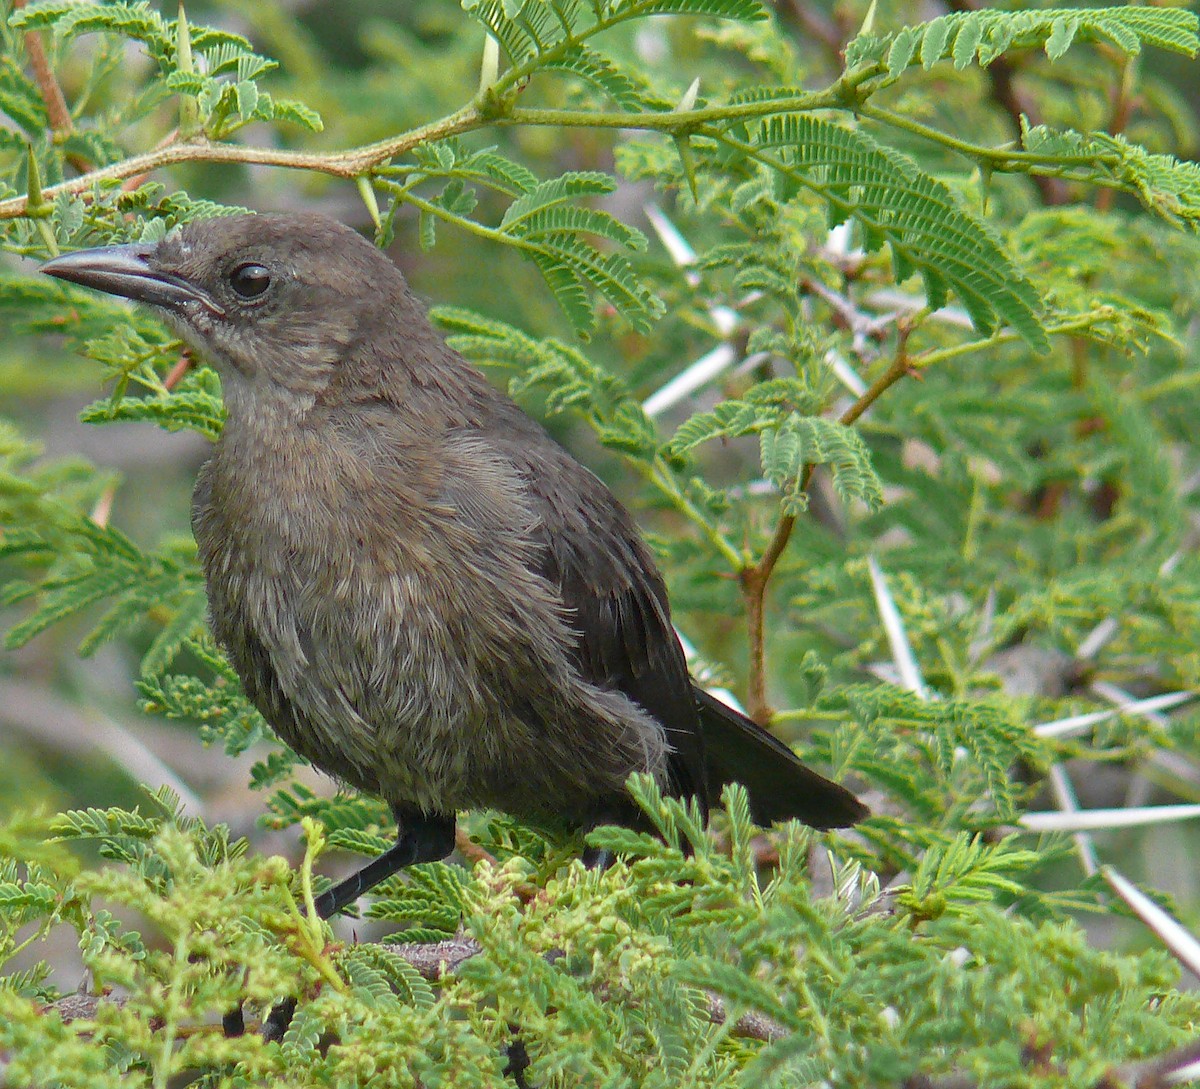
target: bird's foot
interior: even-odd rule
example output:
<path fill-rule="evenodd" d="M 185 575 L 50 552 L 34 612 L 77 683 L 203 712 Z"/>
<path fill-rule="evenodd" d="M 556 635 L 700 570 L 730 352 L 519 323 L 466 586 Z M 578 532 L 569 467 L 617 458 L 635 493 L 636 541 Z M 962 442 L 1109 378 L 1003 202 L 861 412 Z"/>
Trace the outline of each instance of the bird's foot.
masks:
<path fill-rule="evenodd" d="M 297 1003 L 295 999 L 288 998 L 275 1005 L 263 1022 L 260 1029 L 262 1037 L 266 1042 L 279 1042 L 286 1032 L 294 1015 Z M 243 1036 L 246 1031 L 245 1017 L 241 1003 L 222 1017 L 222 1027 L 227 1038 Z"/>

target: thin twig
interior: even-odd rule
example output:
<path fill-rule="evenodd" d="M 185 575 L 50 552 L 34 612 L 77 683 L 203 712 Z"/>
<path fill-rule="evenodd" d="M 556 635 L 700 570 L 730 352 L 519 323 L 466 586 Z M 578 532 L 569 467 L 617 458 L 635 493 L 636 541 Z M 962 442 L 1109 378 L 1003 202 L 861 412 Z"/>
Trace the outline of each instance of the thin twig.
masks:
<path fill-rule="evenodd" d="M 188 162 L 231 163 L 253 164 L 312 171 L 349 179 L 357 177 L 422 143 L 439 140 L 480 127 L 484 123 L 481 113 L 472 105 L 436 121 L 383 141 L 335 153 L 316 153 L 215 142 L 204 140 L 170 144 L 98 169 L 42 190 L 42 202 L 50 202 L 63 193 L 82 193 L 105 181 L 114 181 L 149 174 L 163 167 Z M 17 218 L 26 214 L 28 196 L 18 196 L 0 202 L 0 219 Z"/>
<path fill-rule="evenodd" d="M 39 31 L 30 30 L 24 33 L 25 49 L 33 76 L 46 109 L 52 132 L 56 136 L 64 136 L 73 132 L 73 121 L 61 88 L 52 70 Z M 75 153 L 68 153 L 67 159 L 71 166 L 82 172 L 87 171 L 91 165 L 87 159 Z M 13 10 L 21 10 L 26 6 L 26 0 L 13 0 Z"/>
<path fill-rule="evenodd" d="M 455 834 L 455 846 L 458 851 L 472 866 L 478 862 L 485 861 L 494 866 L 498 864 L 495 857 L 483 847 L 473 841 L 467 833 L 461 826 L 457 826 Z"/>
<path fill-rule="evenodd" d="M 890 366 L 842 416 L 839 422 L 847 427 L 857 421 L 878 399 L 889 388 L 910 372 L 910 365 L 906 350 L 907 336 L 912 327 L 906 323 L 901 323 L 897 326 L 901 334 L 896 353 Z"/>
<path fill-rule="evenodd" d="M 613 111 L 602 113 L 584 110 L 514 108 L 503 114 L 484 109 L 474 102 L 445 117 L 396 136 L 342 151 L 321 153 L 252 146 L 199 139 L 168 145 L 43 189 L 42 202 L 53 201 L 60 193 L 84 193 L 100 182 L 126 179 L 184 162 L 241 163 L 312 171 L 348 179 L 357 178 L 418 146 L 491 125 L 607 128 L 652 131 L 673 134 L 703 131 L 710 123 L 759 117 L 784 112 L 832 108 L 843 102 L 846 94 L 871 74 L 868 70 L 848 73 L 825 90 L 777 100 L 664 112 Z M 28 196 L 24 195 L 0 201 L 0 219 L 16 218 L 26 214 Z"/>
<path fill-rule="evenodd" d="M 26 50 L 34 77 L 47 110 L 53 133 L 69 133 L 74 126 L 63 93 L 52 72 L 39 32 L 35 31 L 27 31 L 24 36 Z M 26 0 L 13 0 L 13 10 L 18 11 L 26 7 Z"/>
<path fill-rule="evenodd" d="M 795 528 L 796 516 L 786 513 L 781 515 L 771 539 L 761 558 L 756 563 L 742 568 L 739 578 L 747 613 L 749 653 L 747 707 L 749 716 L 760 723 L 768 721 L 773 713 L 766 695 L 765 640 L 765 600 L 767 586 Z M 847 426 L 858 420 L 884 392 L 910 371 L 907 353 L 907 340 L 913 328 L 912 319 L 896 323 L 899 333 L 896 353 L 890 366 L 843 414 L 839 422 Z M 801 479 L 801 490 L 807 490 L 815 467 L 811 464 L 804 467 Z"/>
<path fill-rule="evenodd" d="M 1131 118 L 1135 101 L 1134 90 L 1136 82 L 1136 67 L 1135 58 L 1124 56 L 1121 68 L 1121 80 L 1114 93 L 1114 102 L 1109 122 L 1105 130 L 1111 135 L 1118 135 L 1126 129 Z M 1101 189 L 1097 194 L 1095 206 L 1098 211 L 1107 212 L 1111 209 L 1114 199 L 1114 191 L 1110 189 Z"/>
<path fill-rule="evenodd" d="M 759 561 L 739 572 L 739 580 L 745 601 L 747 615 L 749 650 L 747 710 L 750 717 L 761 724 L 771 719 L 772 711 L 766 696 L 765 643 L 765 594 L 768 581 L 793 532 L 796 519 L 793 514 L 784 514 L 780 518 L 768 547 Z"/>
<path fill-rule="evenodd" d="M 193 365 L 193 360 L 189 350 L 183 349 L 178 360 L 163 379 L 163 387 L 168 391 L 173 389 L 182 379 Z"/>

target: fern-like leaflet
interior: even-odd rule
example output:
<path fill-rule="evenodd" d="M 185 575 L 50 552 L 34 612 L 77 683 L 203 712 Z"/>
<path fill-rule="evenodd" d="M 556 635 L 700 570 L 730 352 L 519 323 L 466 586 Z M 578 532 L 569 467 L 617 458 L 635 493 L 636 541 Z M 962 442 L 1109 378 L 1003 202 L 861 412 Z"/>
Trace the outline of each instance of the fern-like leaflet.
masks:
<path fill-rule="evenodd" d="M 1178 8 L 1133 6 L 1096 9 L 1050 9 L 1038 11 L 983 11 L 957 12 L 890 34 L 862 33 L 847 46 L 847 65 L 879 64 L 886 69 L 890 81 L 896 79 L 909 65 L 918 64 L 928 69 L 941 60 L 950 60 L 960 69 L 972 63 L 986 65 L 1013 49 L 1042 48 L 1051 60 L 1057 60 L 1077 41 L 1099 42 L 1114 47 L 1128 55 L 1137 55 L 1146 44 L 1193 56 L 1198 49 L 1196 14 Z"/>
<path fill-rule="evenodd" d="M 948 290 L 954 290 L 978 329 L 989 334 L 1005 321 L 1038 352 L 1048 351 L 1048 340 L 1039 318 L 1040 303 L 1033 286 L 1010 259 L 989 227 L 966 210 L 943 184 L 917 167 L 912 160 L 858 132 L 812 116 L 789 114 L 765 119 L 742 139 L 743 126 L 735 126 L 722 138 L 729 148 L 763 163 L 819 195 L 829 204 L 831 225 L 853 218 L 862 228 L 864 246 L 871 251 L 888 244 L 898 282 L 917 272 L 923 279 L 930 307 L 944 306 Z"/>

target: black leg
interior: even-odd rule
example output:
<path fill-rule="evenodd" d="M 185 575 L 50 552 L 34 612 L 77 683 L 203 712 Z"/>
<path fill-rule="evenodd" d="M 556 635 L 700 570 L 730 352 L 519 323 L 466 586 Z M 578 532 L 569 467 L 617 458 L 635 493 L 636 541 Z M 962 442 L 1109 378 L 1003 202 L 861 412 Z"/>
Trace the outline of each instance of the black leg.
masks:
<path fill-rule="evenodd" d="M 602 871 L 606 870 L 615 862 L 615 857 L 611 851 L 607 849 L 587 846 L 581 856 L 581 861 L 586 868 Z"/>
<path fill-rule="evenodd" d="M 297 1004 L 295 998 L 288 998 L 274 1006 L 262 1025 L 262 1038 L 267 1042 L 277 1042 L 281 1041 L 289 1026 L 295 1012 Z"/>
<path fill-rule="evenodd" d="M 529 1089 L 528 1083 L 525 1077 L 525 1072 L 531 1063 L 525 1046 L 518 1036 L 506 1049 L 507 1064 L 501 1074 L 512 1079 L 518 1089 Z M 516 1035 L 517 1031 L 517 1026 L 510 1026 L 510 1030 Z"/>
<path fill-rule="evenodd" d="M 226 1013 L 222 1019 L 223 1030 L 226 1037 L 238 1037 L 243 1035 L 245 1031 L 245 1025 L 242 1007 L 240 1003 L 236 1008 Z"/>
<path fill-rule="evenodd" d="M 356 900 L 362 895 L 400 870 L 412 864 L 442 860 L 453 851 L 455 844 L 455 819 L 439 815 L 429 815 L 393 808 L 398 827 L 397 841 L 393 846 L 355 873 L 321 895 L 316 901 L 316 909 L 321 918 L 329 918 Z"/>
<path fill-rule="evenodd" d="M 615 862 L 615 855 L 609 850 L 590 846 L 586 846 L 580 857 L 585 868 L 600 871 L 606 870 Z M 628 824 L 628 818 L 624 819 L 613 809 L 605 809 L 593 813 L 584 827 L 584 831 L 590 831 L 599 826 L 609 824 Z"/>
<path fill-rule="evenodd" d="M 441 815 L 426 815 L 419 812 L 392 807 L 397 823 L 397 843 L 358 871 L 318 897 L 315 904 L 318 915 L 324 919 L 330 918 L 386 879 L 409 865 L 444 859 L 455 849 L 455 818 Z M 295 1010 L 296 1001 L 289 999 L 275 1006 L 263 1023 L 263 1038 L 269 1041 L 282 1039 Z M 241 1009 L 224 1018 L 228 1036 L 239 1033 L 227 1031 L 241 1024 Z"/>

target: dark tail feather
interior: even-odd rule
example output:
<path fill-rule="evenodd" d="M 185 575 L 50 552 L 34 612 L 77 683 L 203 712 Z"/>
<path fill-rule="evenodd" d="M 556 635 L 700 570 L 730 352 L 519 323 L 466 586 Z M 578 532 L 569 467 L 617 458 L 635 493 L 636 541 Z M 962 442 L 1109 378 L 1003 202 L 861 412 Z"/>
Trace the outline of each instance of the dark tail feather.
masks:
<path fill-rule="evenodd" d="M 785 744 L 751 720 L 697 687 L 696 696 L 704 740 L 709 797 L 718 798 L 722 786 L 730 782 L 740 782 L 746 787 L 754 821 L 763 826 L 793 818 L 817 829 L 847 827 L 869 815 L 870 810 L 849 791 L 806 767 Z"/>

